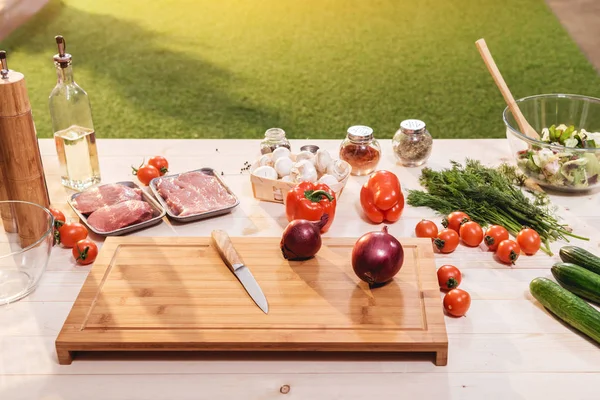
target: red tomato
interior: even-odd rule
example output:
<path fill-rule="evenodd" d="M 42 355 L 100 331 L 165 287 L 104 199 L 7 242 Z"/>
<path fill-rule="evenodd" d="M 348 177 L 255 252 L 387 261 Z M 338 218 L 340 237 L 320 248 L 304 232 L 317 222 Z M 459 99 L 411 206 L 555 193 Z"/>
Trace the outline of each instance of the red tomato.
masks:
<path fill-rule="evenodd" d="M 88 232 L 86 227 L 79 223 L 66 223 L 58 229 L 60 241 L 65 248 L 71 248 L 75 246 L 77 242 L 84 239 L 88 236 Z"/>
<path fill-rule="evenodd" d="M 85 265 L 90 264 L 94 262 L 97 256 L 98 252 L 98 248 L 96 244 L 92 241 L 88 239 L 84 239 L 77 242 L 72 251 L 73 256 L 78 264 Z"/>
<path fill-rule="evenodd" d="M 459 243 L 459 237 L 457 232 L 451 229 L 443 229 L 433 241 L 434 244 L 440 252 L 445 253 L 450 253 L 454 251 L 457 247 Z"/>
<path fill-rule="evenodd" d="M 534 230 L 530 228 L 523 228 L 517 236 L 517 242 L 525 254 L 530 255 L 534 255 L 540 248 L 541 244 L 541 240 L 539 234 Z"/>
<path fill-rule="evenodd" d="M 465 213 L 460 211 L 451 212 L 447 217 L 443 219 L 442 224 L 444 227 L 453 230 L 458 233 L 461 225 L 463 223 L 471 220 L 469 216 Z"/>
<path fill-rule="evenodd" d="M 160 176 L 160 173 L 158 169 L 151 165 L 144 165 L 137 169 L 133 168 L 134 172 L 133 174 L 137 176 L 140 182 L 145 185 L 148 185 L 151 180 L 155 178 Z"/>
<path fill-rule="evenodd" d="M 511 264 L 515 264 L 515 262 L 518 258 L 520 254 L 521 249 L 518 243 L 512 240 L 505 240 L 500 242 L 497 249 L 496 254 L 499 260 L 505 263 Z"/>
<path fill-rule="evenodd" d="M 484 241 L 490 251 L 495 251 L 501 241 L 509 239 L 509 233 L 504 227 L 497 225 L 491 225 L 487 230 L 485 234 Z"/>
<path fill-rule="evenodd" d="M 63 212 L 55 208 L 49 208 L 49 210 L 53 216 L 55 221 L 55 227 L 58 228 L 63 225 L 66 221 L 66 218 Z"/>
<path fill-rule="evenodd" d="M 66 221 L 66 218 L 63 212 L 55 208 L 49 208 L 50 213 L 53 215 L 54 219 L 54 228 L 53 232 L 54 240 L 54 245 L 60 243 L 60 238 L 58 230 Z"/>
<path fill-rule="evenodd" d="M 155 167 L 159 172 L 161 176 L 166 174 L 168 171 L 169 164 L 165 157 L 159 156 L 153 156 L 155 157 L 151 157 L 148 161 L 148 165 L 151 165 Z"/>
<path fill-rule="evenodd" d="M 433 222 L 429 220 L 425 220 L 423 219 L 416 225 L 415 229 L 415 233 L 417 237 L 422 238 L 429 238 L 433 239 L 437 237 L 438 233 L 438 229 L 437 225 Z"/>
<path fill-rule="evenodd" d="M 481 227 L 478 223 L 471 221 L 463 223 L 460 227 L 459 233 L 462 240 L 467 246 L 475 247 L 479 245 L 482 241 L 484 236 L 483 231 Z"/>
<path fill-rule="evenodd" d="M 459 269 L 452 265 L 444 265 L 439 268 L 437 272 L 438 282 L 441 289 L 445 289 L 447 290 L 456 288 L 460 285 L 462 277 L 461 273 Z"/>
<path fill-rule="evenodd" d="M 451 289 L 445 296 L 443 300 L 443 304 L 445 309 L 449 314 L 453 316 L 458 317 L 464 316 L 470 307 L 471 301 L 470 295 L 465 291 L 461 289 Z"/>

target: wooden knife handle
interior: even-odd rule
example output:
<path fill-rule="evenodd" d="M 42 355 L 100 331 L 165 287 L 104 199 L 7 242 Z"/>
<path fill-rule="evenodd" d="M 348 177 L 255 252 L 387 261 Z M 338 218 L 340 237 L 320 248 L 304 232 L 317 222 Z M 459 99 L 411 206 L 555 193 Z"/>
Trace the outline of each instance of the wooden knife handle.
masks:
<path fill-rule="evenodd" d="M 244 264 L 240 256 L 235 249 L 232 242 L 230 238 L 226 232 L 221 230 L 214 230 L 211 234 L 212 239 L 215 246 L 218 252 L 229 268 L 230 270 L 234 271 L 234 264 L 237 267 Z"/>

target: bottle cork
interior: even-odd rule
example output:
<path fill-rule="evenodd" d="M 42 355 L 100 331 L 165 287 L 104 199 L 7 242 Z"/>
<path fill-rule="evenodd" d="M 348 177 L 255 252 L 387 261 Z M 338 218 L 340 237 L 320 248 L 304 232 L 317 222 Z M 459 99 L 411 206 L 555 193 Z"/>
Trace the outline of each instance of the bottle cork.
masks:
<path fill-rule="evenodd" d="M 2 66 L 0 73 L 0 158 L 3 162 L 3 185 L 9 199 L 34 203 L 48 208 L 50 203 L 38 142 L 23 74 L 8 69 L 6 61 L 6 52 L 0 52 L 0 59 Z M 26 247 L 36 242 L 48 228 L 46 220 L 37 218 L 29 213 L 26 205 L 14 204 L 12 209 L 22 247 Z"/>

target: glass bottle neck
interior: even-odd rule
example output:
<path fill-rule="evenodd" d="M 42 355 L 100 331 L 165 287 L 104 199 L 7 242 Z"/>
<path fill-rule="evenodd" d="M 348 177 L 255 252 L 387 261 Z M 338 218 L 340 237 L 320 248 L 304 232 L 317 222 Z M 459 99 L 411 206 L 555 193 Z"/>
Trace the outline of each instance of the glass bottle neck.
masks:
<path fill-rule="evenodd" d="M 70 84 L 74 83 L 73 72 L 72 66 L 70 65 L 64 68 L 57 64 L 56 68 L 58 83 L 59 84 Z"/>

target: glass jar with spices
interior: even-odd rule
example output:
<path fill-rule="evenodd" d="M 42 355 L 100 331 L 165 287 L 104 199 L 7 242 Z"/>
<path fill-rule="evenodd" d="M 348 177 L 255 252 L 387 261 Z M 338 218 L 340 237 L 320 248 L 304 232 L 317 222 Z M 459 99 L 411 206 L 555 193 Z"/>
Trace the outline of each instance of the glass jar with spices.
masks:
<path fill-rule="evenodd" d="M 272 153 L 276 148 L 281 147 L 285 147 L 289 150 L 291 150 L 291 146 L 288 140 L 285 135 L 285 130 L 278 128 L 269 128 L 265 133 L 265 137 L 260 144 L 261 154 Z"/>
<path fill-rule="evenodd" d="M 393 137 L 392 142 L 394 152 L 397 159 L 402 165 L 409 167 L 414 167 L 419 166 L 425 163 L 431 154 L 433 140 L 431 135 L 427 129 L 424 122 L 416 119 L 410 119 L 401 122 L 400 128 Z"/>
<path fill-rule="evenodd" d="M 351 174 L 359 176 L 369 174 L 375 170 L 380 159 L 381 151 L 380 145 L 373 136 L 373 129 L 367 126 L 356 125 L 347 129 L 347 136 L 341 144 L 339 158 L 349 163 L 352 168 Z"/>

